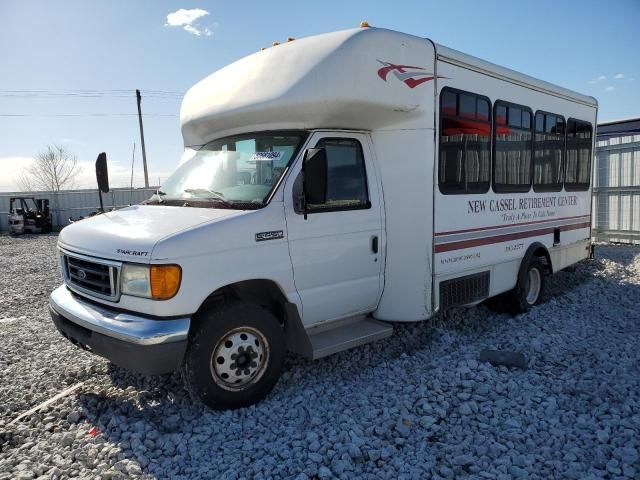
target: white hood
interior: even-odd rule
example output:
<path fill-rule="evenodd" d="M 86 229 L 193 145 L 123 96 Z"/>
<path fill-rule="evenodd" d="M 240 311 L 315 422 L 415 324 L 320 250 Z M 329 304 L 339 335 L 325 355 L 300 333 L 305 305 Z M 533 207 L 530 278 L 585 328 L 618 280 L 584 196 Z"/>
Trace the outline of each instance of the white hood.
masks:
<path fill-rule="evenodd" d="M 243 213 L 244 211 L 219 209 L 149 205 L 136 205 L 79 221 L 66 227 L 61 231 L 58 242 L 61 247 L 75 252 L 107 259 L 146 262 L 152 260 L 152 251 L 157 242 L 173 234 L 184 231 L 202 224 Z"/>

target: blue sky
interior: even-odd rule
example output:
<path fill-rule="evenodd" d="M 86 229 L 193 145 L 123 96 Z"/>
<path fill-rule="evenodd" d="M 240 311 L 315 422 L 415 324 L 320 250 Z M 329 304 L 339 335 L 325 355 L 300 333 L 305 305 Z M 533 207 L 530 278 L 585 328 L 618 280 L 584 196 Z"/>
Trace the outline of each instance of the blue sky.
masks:
<path fill-rule="evenodd" d="M 600 121 L 640 115 L 640 0 L 592 1 L 437 1 L 426 0 L 382 2 L 326 0 L 314 3 L 295 1 L 162 1 L 0 0 L 0 190 L 14 189 L 16 172 L 28 165 L 31 157 L 50 143 L 63 144 L 76 154 L 84 166 L 79 186 L 92 186 L 91 165 L 100 151 L 107 151 L 113 186 L 127 184 L 133 143 L 139 141 L 134 89 L 142 89 L 147 155 L 152 183 L 167 176 L 176 165 L 182 148 L 178 114 L 180 103 L 178 96 L 199 80 L 232 61 L 289 36 L 300 37 L 357 26 L 362 19 L 371 24 L 432 38 L 436 42 L 597 98 L 600 103 Z M 140 148 L 137 144 L 135 185 L 142 185 Z M 201 9 L 194 14 L 166 16 L 181 9 Z"/>

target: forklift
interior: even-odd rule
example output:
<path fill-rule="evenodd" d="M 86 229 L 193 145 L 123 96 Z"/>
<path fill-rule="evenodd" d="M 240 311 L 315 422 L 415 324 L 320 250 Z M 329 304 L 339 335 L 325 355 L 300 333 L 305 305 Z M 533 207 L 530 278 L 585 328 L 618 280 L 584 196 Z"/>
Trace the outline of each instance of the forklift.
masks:
<path fill-rule="evenodd" d="M 11 235 L 18 235 L 24 233 L 48 233 L 52 231 L 52 219 L 50 213 L 48 199 L 37 199 L 33 197 L 11 197 L 9 211 L 9 226 Z"/>

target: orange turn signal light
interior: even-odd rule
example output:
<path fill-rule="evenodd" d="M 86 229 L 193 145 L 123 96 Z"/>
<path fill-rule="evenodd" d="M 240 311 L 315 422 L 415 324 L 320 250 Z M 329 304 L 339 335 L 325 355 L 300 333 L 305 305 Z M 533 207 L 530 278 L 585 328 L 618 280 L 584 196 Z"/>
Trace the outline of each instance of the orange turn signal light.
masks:
<path fill-rule="evenodd" d="M 179 289 L 181 281 L 181 267 L 178 265 L 151 265 L 150 274 L 150 285 L 152 298 L 156 300 L 166 300 L 175 296 Z"/>

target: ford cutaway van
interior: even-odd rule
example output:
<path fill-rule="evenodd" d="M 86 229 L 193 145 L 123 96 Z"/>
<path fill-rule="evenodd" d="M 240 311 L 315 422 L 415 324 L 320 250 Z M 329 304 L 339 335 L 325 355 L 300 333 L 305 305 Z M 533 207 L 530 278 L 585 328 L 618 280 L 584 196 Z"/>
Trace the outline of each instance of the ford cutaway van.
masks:
<path fill-rule="evenodd" d="M 58 244 L 64 284 L 51 293 L 50 308 L 56 327 L 72 342 L 130 370 L 157 375 L 181 369 L 190 392 L 214 409 L 247 406 L 265 397 L 277 382 L 287 351 L 315 359 L 389 336 L 395 322 L 418 322 L 452 306 L 473 305 L 489 298 L 523 313 L 540 301 L 546 277 L 591 255 L 591 175 L 597 100 L 478 59 L 416 36 L 367 26 L 295 40 L 260 51 L 219 70 L 189 89 L 181 106 L 181 123 L 185 150 L 176 170 L 152 197 L 141 204 L 95 216 L 62 229 Z"/>

